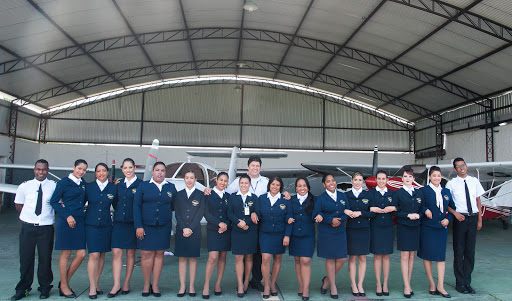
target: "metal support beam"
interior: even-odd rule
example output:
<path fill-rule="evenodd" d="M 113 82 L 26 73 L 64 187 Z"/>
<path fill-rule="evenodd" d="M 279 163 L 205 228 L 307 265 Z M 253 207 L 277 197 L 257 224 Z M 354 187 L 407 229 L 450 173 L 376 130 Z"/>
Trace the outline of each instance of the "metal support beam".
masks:
<path fill-rule="evenodd" d="M 416 131 L 413 129 L 411 130 L 409 130 L 409 151 L 415 153 L 415 135 Z"/>
<path fill-rule="evenodd" d="M 245 10 L 242 5 L 242 12 L 241 17 L 240 30 L 238 38 L 237 56 L 236 61 L 236 68 L 235 75 L 237 75 L 239 74 L 240 66 L 240 60 L 242 49 L 242 44 L 244 29 Z"/>
<path fill-rule="evenodd" d="M 19 108 L 18 106 L 11 103 L 9 110 L 9 122 L 8 135 L 11 139 L 11 143 L 9 146 L 9 155 L 8 159 L 10 163 L 14 163 L 15 156 L 15 152 L 17 136 L 17 123 Z M 8 168 L 6 171 L 6 179 L 5 183 L 9 184 L 13 184 L 14 176 L 14 169 Z M 4 194 L 4 199 L 5 201 L 3 205 L 6 208 L 10 208 L 13 201 L 12 197 L 8 194 Z"/>
<path fill-rule="evenodd" d="M 45 144 L 46 142 L 47 123 L 48 119 L 47 117 L 42 115 L 39 121 L 39 127 L 38 142 L 41 143 Z"/>
<path fill-rule="evenodd" d="M 494 160 L 494 119 L 493 102 L 492 100 L 488 100 L 487 102 L 486 100 L 485 122 L 485 127 L 486 139 L 485 143 L 486 149 L 486 162 L 493 162 Z"/>
<path fill-rule="evenodd" d="M 468 100 L 477 99 L 481 96 L 477 93 L 444 79 L 404 64 L 392 61 L 383 57 L 367 52 L 347 47 L 342 48 L 338 45 L 325 41 L 298 36 L 294 37 L 290 34 L 264 30 L 232 28 L 202 28 L 190 30 L 190 34 L 185 30 L 164 31 L 160 32 L 137 34 L 139 42 L 132 36 L 125 36 L 96 41 L 83 44 L 83 48 L 90 54 L 111 50 L 137 46 L 164 43 L 192 40 L 217 39 L 238 39 L 237 63 L 241 56 L 241 44 L 244 40 L 248 40 L 289 45 L 293 41 L 292 46 L 331 54 L 365 63 L 373 66 L 382 67 L 387 70 L 430 85 L 434 87 Z M 0 63 L 0 75 L 23 70 L 32 67 L 85 55 L 76 45 L 55 50 Z M 145 75 L 155 75 L 155 69 L 150 69 Z M 274 73 L 282 69 L 275 69 Z"/>
<path fill-rule="evenodd" d="M 243 144 L 243 127 L 244 123 L 243 119 L 244 111 L 244 89 L 245 85 L 243 84 L 242 83 L 240 94 L 241 92 L 241 97 L 240 118 L 240 127 L 239 144 L 239 148 L 242 148 Z"/>
<path fill-rule="evenodd" d="M 103 72 L 111 77 L 113 77 L 112 76 L 108 70 L 93 57 L 90 53 L 86 52 L 82 45 L 79 43 L 72 37 L 61 27 L 38 5 L 32 0 L 26 0 L 30 4 L 42 15 L 55 27 L 69 40 L 79 49 L 87 55 L 97 66 L 103 70 Z M 125 88 L 125 86 L 120 82 L 116 80 L 114 81 L 119 84 L 121 87 Z"/>
<path fill-rule="evenodd" d="M 442 24 L 428 34 L 412 45 L 398 55 L 387 64 L 389 64 L 398 61 L 398 60 L 434 35 L 460 16 L 465 12 L 466 12 L 481 2 L 483 0 L 476 0 L 462 10 L 458 11 L 454 16 L 450 18 Z M 383 70 L 387 68 L 387 66 L 382 66 L 363 80 L 357 84 L 362 85 L 372 78 L 376 75 Z M 343 95 L 347 96 L 354 92 L 357 87 L 354 89 L 352 89 Z"/>
<path fill-rule="evenodd" d="M 141 115 L 140 120 L 140 134 L 139 145 L 142 146 L 143 144 L 143 140 L 144 124 L 145 100 L 145 92 L 143 92 L 142 95 Z"/>
<path fill-rule="evenodd" d="M 153 67 L 160 80 L 163 80 L 163 78 L 159 72 L 157 71 L 153 62 L 149 55 L 146 51 L 144 47 L 142 45 L 138 37 L 128 21 L 121 9 L 117 3 L 116 0 L 112 0 L 113 3 L 117 11 L 118 11 L 129 30 L 139 46 L 149 64 Z"/>
<path fill-rule="evenodd" d="M 443 132 L 443 125 L 442 116 L 440 115 L 436 115 L 434 119 L 435 119 L 436 139 L 436 163 L 439 163 L 440 160 L 443 160 Z"/>
<path fill-rule="evenodd" d="M 327 99 L 323 98 L 322 109 L 322 150 L 325 151 L 326 133 L 326 100 Z"/>
<path fill-rule="evenodd" d="M 190 38 L 190 34 L 186 17 L 183 6 L 182 0 L 179 0 L 180 9 L 184 24 L 186 32 L 187 32 L 187 39 L 186 39 L 188 42 L 189 48 L 191 55 L 191 57 L 194 63 L 196 75 L 199 76 L 199 71 L 197 67 L 196 58 L 193 47 L 192 42 Z"/>
<path fill-rule="evenodd" d="M 293 44 L 293 42 L 296 38 L 301 27 L 313 4 L 315 0 L 311 0 L 307 8 L 292 37 L 292 38 L 289 43 L 286 50 L 281 59 L 278 67 L 273 76 L 274 80 L 276 78 L 282 65 L 283 64 L 288 53 L 290 49 Z"/>
<path fill-rule="evenodd" d="M 320 69 L 310 82 L 306 86 L 311 86 L 317 78 L 319 74 L 323 73 L 324 71 L 330 64 L 347 45 L 356 35 L 378 11 L 384 4 L 387 0 L 381 0 L 381 1 L 374 9 L 370 14 L 369 16 L 364 19 L 364 20 L 352 34 L 345 41 L 341 46 L 340 44 L 338 51 L 333 55 L 331 57 Z"/>
<path fill-rule="evenodd" d="M 176 72 L 192 70 L 196 67 L 202 69 L 226 69 L 235 70 L 237 61 L 231 60 L 207 60 L 197 62 L 197 66 L 192 62 L 188 62 L 165 64 L 156 66 L 162 74 L 170 72 Z M 396 97 L 380 91 L 364 86 L 359 86 L 356 90 L 357 92 L 384 102 L 389 102 L 393 105 L 418 115 L 433 115 L 432 111 L 402 99 L 396 99 Z M 316 79 L 325 84 L 345 89 L 353 89 L 357 84 L 348 80 L 328 75 L 322 74 Z M 281 66 L 283 74 L 294 76 L 298 78 L 310 80 L 315 76 L 316 72 L 311 70 L 301 69 L 289 66 Z M 154 72 L 152 67 L 142 67 L 128 70 L 126 70 L 114 73 L 114 76 L 124 79 L 141 77 L 145 76 L 149 72 Z M 247 61 L 245 68 L 262 71 L 273 72 L 277 69 L 278 65 L 273 63 L 257 61 Z M 25 98 L 36 102 L 66 93 L 60 93 L 59 87 L 25 96 Z M 91 87 L 108 83 L 110 79 L 109 77 L 101 76 L 73 83 L 73 85 L 84 87 Z M 374 116 L 380 115 L 375 112 Z"/>

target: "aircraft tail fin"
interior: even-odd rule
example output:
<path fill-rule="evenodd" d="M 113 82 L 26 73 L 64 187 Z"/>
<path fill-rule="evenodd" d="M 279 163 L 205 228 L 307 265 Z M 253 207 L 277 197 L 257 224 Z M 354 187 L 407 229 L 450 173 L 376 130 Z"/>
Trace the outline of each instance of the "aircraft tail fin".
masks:
<path fill-rule="evenodd" d="M 152 176 L 152 172 L 153 166 L 157 161 L 158 150 L 159 148 L 159 143 L 158 139 L 154 139 L 152 143 L 152 145 L 149 152 L 147 162 L 145 168 L 143 180 L 146 181 L 150 180 Z"/>

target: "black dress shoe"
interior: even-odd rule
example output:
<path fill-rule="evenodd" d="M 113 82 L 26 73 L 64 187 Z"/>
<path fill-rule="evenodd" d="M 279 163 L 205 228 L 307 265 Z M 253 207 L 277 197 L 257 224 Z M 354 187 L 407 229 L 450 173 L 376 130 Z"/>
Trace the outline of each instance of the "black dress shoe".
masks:
<path fill-rule="evenodd" d="M 477 292 L 469 285 L 466 286 L 467 291 L 471 294 L 475 294 Z"/>
<path fill-rule="evenodd" d="M 304 301 L 308 301 L 309 300 L 309 296 L 305 297 L 307 296 L 302 296 L 302 300 Z"/>
<path fill-rule="evenodd" d="M 323 288 L 324 282 L 324 281 L 327 277 L 328 276 L 324 276 L 322 279 L 321 290 L 320 289 L 321 293 L 321 294 L 325 294 L 327 293 L 327 289 L 325 289 Z"/>
<path fill-rule="evenodd" d="M 389 296 L 389 291 L 385 292 L 387 291 L 383 291 L 382 294 L 385 296 Z"/>
<path fill-rule="evenodd" d="M 96 293 L 98 295 L 102 295 L 105 293 L 101 290 L 97 290 Z"/>
<path fill-rule="evenodd" d="M 338 294 L 333 295 L 332 293 L 330 296 L 332 299 L 338 299 Z"/>
<path fill-rule="evenodd" d="M 278 292 L 271 292 L 271 296 L 277 296 L 278 294 Z"/>
<path fill-rule="evenodd" d="M 444 297 L 445 298 L 451 298 L 451 295 L 447 293 L 448 294 L 444 294 L 439 291 L 436 289 L 436 295 L 440 295 Z"/>
<path fill-rule="evenodd" d="M 205 299 L 209 299 L 209 294 L 205 295 L 203 293 L 202 298 Z"/>
<path fill-rule="evenodd" d="M 24 291 L 18 291 L 12 296 L 10 300 L 19 300 L 27 296 L 28 296 L 28 291 L 26 290 Z"/>
<path fill-rule="evenodd" d="M 43 299 L 48 299 L 49 297 L 50 292 L 48 291 L 44 291 L 46 292 L 41 292 L 40 297 L 38 298 Z"/>
<path fill-rule="evenodd" d="M 237 293 L 237 297 L 239 298 L 243 298 L 245 294 L 243 293 Z"/>
<path fill-rule="evenodd" d="M 410 295 L 413 296 L 414 294 L 414 293 L 411 289 Z"/>
<path fill-rule="evenodd" d="M 186 293 L 186 289 L 183 293 L 179 293 L 178 292 L 177 297 L 180 297 L 181 298 L 182 296 L 183 298 Z"/>
<path fill-rule="evenodd" d="M 97 294 L 93 294 L 95 295 L 89 295 L 89 299 L 97 299 Z"/>
<path fill-rule="evenodd" d="M 121 291 L 121 289 L 118 290 L 118 291 L 112 294 L 113 293 L 108 293 L 107 296 L 107 298 L 113 298 L 117 296 Z"/>
<path fill-rule="evenodd" d="M 437 289 L 433 291 L 430 291 L 429 289 L 429 294 L 434 295 L 438 295 L 439 294 L 439 290 L 438 292 Z"/>
<path fill-rule="evenodd" d="M 191 297 L 195 297 L 196 295 L 195 291 L 194 293 L 189 293 L 190 298 Z"/>
<path fill-rule="evenodd" d="M 470 293 L 469 292 L 465 286 L 457 286 L 456 289 L 459 293 L 466 294 Z"/>
<path fill-rule="evenodd" d="M 153 296 L 156 297 L 161 297 L 161 293 L 160 292 L 156 293 L 158 292 L 153 292 Z"/>
<path fill-rule="evenodd" d="M 379 296 L 383 296 L 383 293 L 382 292 L 378 293 L 380 292 L 376 292 L 376 295 Z"/>
<path fill-rule="evenodd" d="M 361 296 L 359 295 L 361 294 L 357 293 L 352 292 L 353 296 Z"/>
<path fill-rule="evenodd" d="M 263 299 L 267 299 L 271 296 L 270 295 L 266 294 L 263 294 Z"/>
<path fill-rule="evenodd" d="M 222 295 L 222 291 L 218 291 L 220 292 L 215 291 L 215 295 L 218 296 Z"/>
<path fill-rule="evenodd" d="M 59 287 L 59 295 L 62 296 L 66 297 L 67 298 L 76 298 L 76 294 L 72 291 L 72 293 L 68 295 L 65 295 L 61 289 Z"/>
<path fill-rule="evenodd" d="M 130 293 L 130 290 L 125 290 L 127 291 L 122 290 L 121 293 L 122 295 L 126 295 Z"/>
<path fill-rule="evenodd" d="M 359 296 L 366 296 L 365 292 L 363 292 L 361 293 L 360 291 Z"/>
<path fill-rule="evenodd" d="M 297 295 L 302 297 L 303 295 L 303 293 L 297 293 L 299 294 Z"/>
<path fill-rule="evenodd" d="M 404 294 L 404 297 L 407 298 L 411 298 L 412 294 Z"/>

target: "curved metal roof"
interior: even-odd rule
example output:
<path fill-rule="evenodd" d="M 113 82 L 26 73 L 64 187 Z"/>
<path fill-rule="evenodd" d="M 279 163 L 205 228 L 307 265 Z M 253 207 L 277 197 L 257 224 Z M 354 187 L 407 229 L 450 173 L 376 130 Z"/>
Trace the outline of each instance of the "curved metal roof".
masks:
<path fill-rule="evenodd" d="M 242 9 L 243 1 L 235 0 L 208 1 L 202 0 L 122 0 L 0 0 L 0 90 L 46 109 L 83 97 L 143 83 L 180 77 L 219 74 L 258 76 L 289 81 L 337 93 L 412 121 L 507 91 L 512 90 L 512 6 L 508 0 L 455 0 L 447 2 L 435 0 L 295 0 L 255 1 L 260 8 L 252 13 Z"/>

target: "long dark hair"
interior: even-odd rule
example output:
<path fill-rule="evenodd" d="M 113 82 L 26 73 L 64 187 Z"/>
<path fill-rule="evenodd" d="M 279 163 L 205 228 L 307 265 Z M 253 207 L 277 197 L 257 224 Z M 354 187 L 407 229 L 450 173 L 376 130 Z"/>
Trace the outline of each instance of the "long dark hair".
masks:
<path fill-rule="evenodd" d="M 279 176 L 273 176 L 269 181 L 267 187 L 267 191 L 270 191 L 270 187 L 271 185 L 274 181 L 278 181 L 280 184 L 280 191 L 278 192 L 282 193 L 284 188 L 284 184 L 282 180 Z"/>
<path fill-rule="evenodd" d="M 299 180 L 304 180 L 308 189 L 308 195 L 304 203 L 305 203 L 305 211 L 307 214 L 311 214 L 313 210 L 314 206 L 314 196 L 311 194 L 310 189 L 310 185 L 308 179 L 305 177 L 300 177 L 296 179 L 295 184 L 295 186 L 296 188 Z"/>

